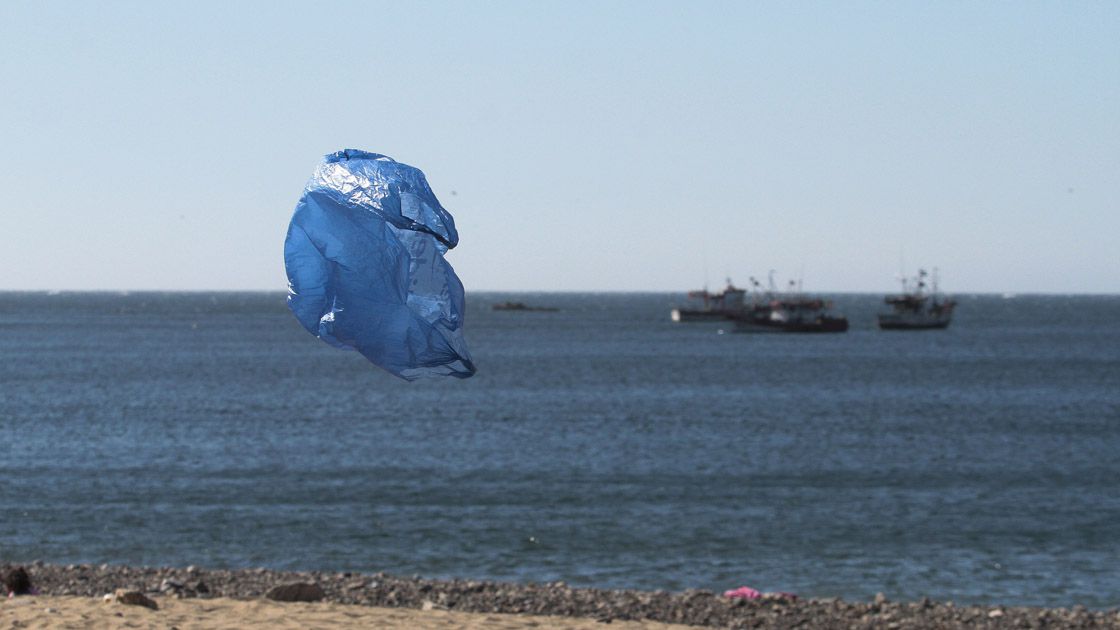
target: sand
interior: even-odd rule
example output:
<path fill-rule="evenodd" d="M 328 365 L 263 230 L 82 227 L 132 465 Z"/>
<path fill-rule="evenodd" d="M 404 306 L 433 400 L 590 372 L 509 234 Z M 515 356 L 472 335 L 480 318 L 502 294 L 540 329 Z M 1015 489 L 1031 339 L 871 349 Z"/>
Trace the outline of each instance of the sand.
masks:
<path fill-rule="evenodd" d="M 332 628 L 445 629 L 481 630 L 485 629 L 512 630 L 539 628 L 570 630 L 601 630 L 605 628 L 633 630 L 684 630 L 687 626 L 649 622 L 615 621 L 608 626 L 592 619 L 521 615 L 386 608 L 330 603 L 282 603 L 265 600 L 236 600 L 227 598 L 197 599 L 153 598 L 159 606 L 159 610 L 108 602 L 87 597 L 31 596 L 0 600 L 0 629 L 29 628 L 84 629 L 90 628 L 183 630 L 261 628 L 292 629 Z"/>
<path fill-rule="evenodd" d="M 335 628 L 685 628 L 681 624 L 743 630 L 750 628 L 800 629 L 981 628 L 1120 628 L 1120 609 L 1091 610 L 1079 605 L 1057 608 L 964 604 L 932 601 L 892 602 L 881 592 L 872 601 L 862 602 L 770 595 L 751 600 L 732 599 L 715 592 L 689 589 L 678 593 L 573 587 L 563 583 L 511 583 L 458 579 L 443 580 L 375 573 L 288 572 L 263 569 L 213 569 L 108 565 L 52 565 L 34 561 L 26 566 L 33 584 L 42 595 L 0 601 L 0 630 L 12 628 Z M 318 587 L 323 599 L 314 603 L 282 603 L 262 598 L 275 587 L 298 584 Z M 162 606 L 156 611 L 101 601 L 100 597 L 119 589 L 142 591 Z M 14 566 L 0 563 L 0 572 Z"/>

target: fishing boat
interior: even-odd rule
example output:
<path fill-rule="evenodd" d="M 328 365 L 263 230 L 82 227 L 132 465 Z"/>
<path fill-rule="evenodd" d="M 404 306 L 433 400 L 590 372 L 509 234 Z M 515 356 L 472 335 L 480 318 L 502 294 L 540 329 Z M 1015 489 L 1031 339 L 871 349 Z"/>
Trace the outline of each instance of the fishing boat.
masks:
<path fill-rule="evenodd" d="M 804 298 L 774 299 L 768 303 L 752 307 L 731 318 L 735 325 L 735 332 L 827 333 L 846 332 L 850 326 L 846 317 L 831 313 L 831 303 L 820 299 Z"/>
<path fill-rule="evenodd" d="M 913 290 L 909 286 L 910 279 L 902 278 L 903 290 L 901 294 L 887 296 L 883 301 L 891 310 L 878 315 L 879 328 L 885 330 L 917 330 L 946 329 L 949 325 L 957 302 L 940 294 L 938 290 L 937 273 L 936 268 L 931 279 L 932 287 L 925 281 L 929 276 L 925 270 L 919 270 L 918 276 L 913 279 Z"/>
<path fill-rule="evenodd" d="M 670 315 L 673 322 L 721 321 L 741 312 L 744 307 L 744 298 L 746 291 L 733 285 L 729 278 L 726 289 L 719 292 L 709 292 L 707 288 L 696 291 L 692 291 L 687 294 L 688 298 L 694 302 L 691 306 L 672 309 Z"/>
<path fill-rule="evenodd" d="M 770 290 L 764 293 L 756 292 L 756 298 L 742 310 L 730 317 L 734 322 L 736 332 L 834 333 L 845 332 L 850 328 L 847 318 L 842 315 L 833 313 L 831 302 L 818 298 L 807 296 L 802 293 L 800 282 L 790 281 L 789 291 L 779 294 L 774 290 L 773 273 L 771 271 Z M 752 284 L 757 291 L 761 287 L 755 279 L 751 278 Z"/>

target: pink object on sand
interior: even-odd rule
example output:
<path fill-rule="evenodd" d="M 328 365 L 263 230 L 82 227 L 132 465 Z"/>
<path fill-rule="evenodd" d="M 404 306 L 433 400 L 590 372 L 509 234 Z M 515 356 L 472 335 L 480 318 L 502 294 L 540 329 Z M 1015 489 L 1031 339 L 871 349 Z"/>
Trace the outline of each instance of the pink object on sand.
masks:
<path fill-rule="evenodd" d="M 747 586 L 742 586 L 736 589 L 725 591 L 724 596 L 729 598 L 750 599 L 759 599 L 762 594 L 758 591 Z"/>

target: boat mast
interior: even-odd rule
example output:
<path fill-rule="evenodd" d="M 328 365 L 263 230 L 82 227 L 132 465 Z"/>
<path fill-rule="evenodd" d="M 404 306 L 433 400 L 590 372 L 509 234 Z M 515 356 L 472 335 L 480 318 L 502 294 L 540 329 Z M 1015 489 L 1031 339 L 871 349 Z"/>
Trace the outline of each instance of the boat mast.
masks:
<path fill-rule="evenodd" d="M 757 304 L 762 296 L 761 284 L 755 277 L 751 276 L 749 280 L 751 287 L 751 304 Z"/>
<path fill-rule="evenodd" d="M 899 257 L 900 265 L 900 269 L 898 277 L 902 285 L 902 294 L 908 294 L 908 280 L 905 269 L 905 257 L 904 250 L 900 245 Z"/>

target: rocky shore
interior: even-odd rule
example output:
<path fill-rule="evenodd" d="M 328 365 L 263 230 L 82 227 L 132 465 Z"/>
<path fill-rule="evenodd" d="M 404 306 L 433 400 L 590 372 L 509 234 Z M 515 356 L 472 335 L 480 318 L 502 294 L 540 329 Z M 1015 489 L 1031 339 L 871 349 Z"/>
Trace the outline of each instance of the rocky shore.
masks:
<path fill-rule="evenodd" d="M 775 595 L 751 600 L 726 598 L 721 594 L 696 589 L 677 593 L 573 588 L 563 583 L 521 584 L 466 580 L 437 580 L 377 574 L 270 571 L 265 569 L 213 570 L 198 568 L 154 568 L 111 565 L 50 565 L 37 562 L 24 565 L 39 594 L 99 597 L 123 588 L 150 594 L 157 603 L 162 597 L 254 599 L 286 591 L 277 587 L 298 584 L 305 586 L 285 590 L 298 598 L 359 605 L 473 612 L 565 616 L 591 618 L 607 623 L 616 620 L 645 620 L 700 626 L 731 628 L 933 628 L 956 627 L 1003 628 L 1120 628 L 1120 610 L 1088 610 L 1080 606 L 1052 609 L 992 606 L 956 606 L 950 602 L 917 601 L 897 604 L 880 595 L 873 602 L 848 602 L 835 599 L 791 599 Z M 6 574 L 14 565 L 0 564 L 0 574 Z"/>

